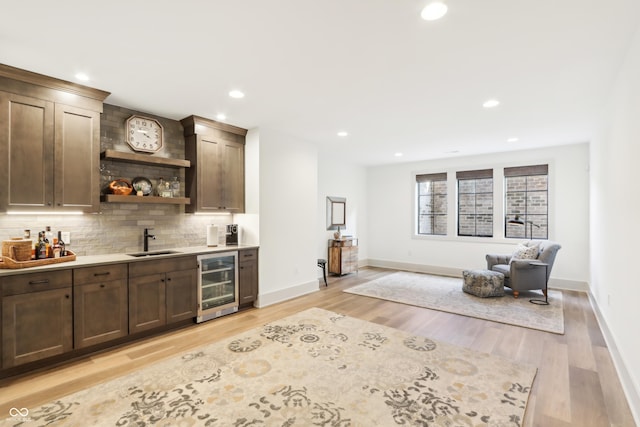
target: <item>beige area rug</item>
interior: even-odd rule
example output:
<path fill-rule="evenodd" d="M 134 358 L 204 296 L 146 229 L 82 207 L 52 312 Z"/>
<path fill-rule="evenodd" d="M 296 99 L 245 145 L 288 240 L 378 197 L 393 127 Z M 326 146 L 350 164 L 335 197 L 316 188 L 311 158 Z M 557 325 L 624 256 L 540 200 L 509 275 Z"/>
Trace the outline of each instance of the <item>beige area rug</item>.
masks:
<path fill-rule="evenodd" d="M 536 368 L 523 364 L 416 336 L 394 329 L 316 308 L 313 308 L 143 369 L 132 374 L 74 394 L 30 411 L 23 425 L 15 420 L 9 425 L 40 426 L 44 425 L 85 426 L 342 426 L 521 426 Z"/>
<path fill-rule="evenodd" d="M 561 291 L 548 290 L 548 306 L 529 303 L 530 299 L 545 299 L 541 291 L 522 291 L 518 299 L 514 298 L 508 289 L 504 297 L 479 298 L 462 291 L 462 278 L 456 278 L 409 272 L 396 272 L 387 276 L 344 290 L 344 292 L 383 299 L 406 304 L 513 325 L 560 334 L 564 334 L 563 300 Z"/>

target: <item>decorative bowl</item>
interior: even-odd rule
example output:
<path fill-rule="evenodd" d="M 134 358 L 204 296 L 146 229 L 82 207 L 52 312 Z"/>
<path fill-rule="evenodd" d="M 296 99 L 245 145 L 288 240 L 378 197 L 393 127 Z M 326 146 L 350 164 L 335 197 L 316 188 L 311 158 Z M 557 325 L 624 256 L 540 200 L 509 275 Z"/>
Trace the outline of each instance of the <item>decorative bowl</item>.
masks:
<path fill-rule="evenodd" d="M 110 182 L 109 187 L 112 194 L 119 195 L 130 195 L 133 190 L 133 188 L 131 184 L 128 180 L 124 179 L 117 179 Z"/>

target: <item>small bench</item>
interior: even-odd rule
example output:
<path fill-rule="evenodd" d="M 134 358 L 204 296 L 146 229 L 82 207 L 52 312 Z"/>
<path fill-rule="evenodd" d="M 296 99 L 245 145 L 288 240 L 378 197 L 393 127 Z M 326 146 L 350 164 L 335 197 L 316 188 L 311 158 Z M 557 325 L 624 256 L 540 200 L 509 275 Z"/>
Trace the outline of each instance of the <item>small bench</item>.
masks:
<path fill-rule="evenodd" d="M 504 275 L 498 272 L 487 270 L 463 270 L 463 286 L 462 290 L 467 293 L 483 298 L 487 297 L 504 296 Z"/>

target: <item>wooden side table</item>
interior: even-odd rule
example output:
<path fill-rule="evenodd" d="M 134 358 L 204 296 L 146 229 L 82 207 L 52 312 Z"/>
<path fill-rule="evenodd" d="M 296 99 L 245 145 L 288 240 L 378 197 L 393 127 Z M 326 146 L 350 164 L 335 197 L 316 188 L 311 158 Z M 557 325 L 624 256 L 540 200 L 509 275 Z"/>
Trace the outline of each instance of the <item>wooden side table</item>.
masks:
<path fill-rule="evenodd" d="M 341 239 L 330 239 L 329 242 L 328 254 L 329 266 L 329 273 L 333 274 L 342 275 L 358 271 L 358 240 L 355 238 L 343 238 Z"/>

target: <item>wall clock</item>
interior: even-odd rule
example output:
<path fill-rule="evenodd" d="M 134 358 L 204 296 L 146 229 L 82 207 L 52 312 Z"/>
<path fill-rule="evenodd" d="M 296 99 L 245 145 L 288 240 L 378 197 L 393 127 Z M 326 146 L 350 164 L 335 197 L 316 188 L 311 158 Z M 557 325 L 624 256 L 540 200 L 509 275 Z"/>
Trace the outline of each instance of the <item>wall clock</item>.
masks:
<path fill-rule="evenodd" d="M 157 152 L 163 147 L 163 128 L 158 120 L 136 115 L 132 115 L 126 122 L 126 141 L 134 151 L 153 153 Z"/>

